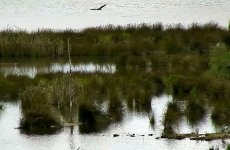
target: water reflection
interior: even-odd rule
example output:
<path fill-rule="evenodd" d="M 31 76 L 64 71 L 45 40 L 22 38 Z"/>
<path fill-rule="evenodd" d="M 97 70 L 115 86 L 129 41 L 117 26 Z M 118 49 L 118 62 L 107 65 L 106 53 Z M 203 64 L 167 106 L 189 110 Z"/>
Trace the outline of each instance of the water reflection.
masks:
<path fill-rule="evenodd" d="M 98 72 L 103 73 L 108 73 L 112 74 L 113 73 L 116 71 L 116 66 L 113 64 L 95 64 L 91 63 L 83 64 L 75 64 L 70 66 L 68 63 L 52 63 L 47 66 L 45 66 L 41 67 L 33 65 L 29 66 L 24 66 L 20 64 L 16 63 L 0 63 L 0 74 L 3 74 L 5 77 L 9 75 L 29 76 L 30 78 L 34 78 L 37 74 L 41 74 L 56 73 L 61 72 L 66 73 L 70 71 L 70 68 L 72 72 L 89 73 L 94 73 Z"/>
<path fill-rule="evenodd" d="M 192 125 L 190 126 L 195 126 L 204 119 L 206 114 L 206 109 L 205 111 L 204 106 L 196 102 L 191 102 L 190 100 L 187 104 L 186 109 L 186 116 L 189 123 L 190 124 Z"/>
<path fill-rule="evenodd" d="M 71 114 L 68 107 L 60 109 L 60 113 L 65 121 L 69 121 L 72 116 L 75 121 L 80 123 L 75 126 L 69 127 L 49 135 L 30 135 L 27 133 L 13 129 L 19 126 L 19 121 L 22 117 L 20 109 L 20 104 L 16 104 L 6 103 L 6 109 L 0 110 L 0 128 L 5 130 L 0 136 L 0 143 L 3 149 L 8 149 L 10 145 L 14 144 L 15 140 L 18 144 L 18 149 L 28 150 L 32 148 L 37 149 L 42 148 L 47 149 L 59 149 L 74 150 L 79 148 L 84 149 L 116 149 L 119 147 L 122 149 L 133 149 L 137 148 L 146 149 L 152 149 L 153 147 L 159 149 L 183 149 L 185 145 L 192 149 L 206 149 L 215 145 L 220 145 L 224 148 L 229 141 L 197 142 L 186 140 L 177 141 L 166 139 L 154 139 L 165 133 L 165 129 L 172 128 L 173 132 L 180 133 L 188 133 L 195 132 L 197 127 L 200 133 L 209 133 L 219 131 L 223 125 L 228 125 L 228 105 L 227 101 L 211 102 L 207 100 L 203 101 L 202 99 L 191 97 L 181 97 L 179 98 L 169 94 L 161 94 L 163 88 L 158 88 L 163 85 L 160 78 L 153 77 L 152 74 L 139 75 L 137 71 L 134 76 L 130 75 L 134 72 L 125 74 L 113 72 L 113 65 L 103 66 L 103 64 L 113 64 L 111 63 L 97 63 L 87 63 L 95 65 L 84 65 L 85 63 L 78 63 L 72 66 L 73 70 L 82 72 L 80 70 L 89 71 L 95 69 L 94 71 L 103 70 L 108 70 L 115 74 L 91 75 L 85 78 L 77 77 L 87 85 L 84 91 L 80 94 L 82 99 L 76 99 L 82 101 L 76 105 L 76 109 Z M 36 74 L 53 71 L 68 72 L 70 68 L 67 63 L 53 63 L 45 67 L 39 67 L 35 65 Z M 57 93 L 58 89 L 55 89 L 56 95 L 55 99 L 57 100 L 54 106 L 58 105 L 58 100 L 62 98 Z M 5 63 L 1 65 L 0 69 L 4 70 L 4 64 L 9 68 Z M 57 88 L 63 88 L 61 82 L 57 82 L 60 87 Z M 24 65 L 12 64 L 19 68 Z M 225 116 L 220 120 L 221 115 Z M 29 68 L 30 64 L 25 67 Z M 1 135 L 6 135 L 6 138 Z M 116 70 L 114 65 L 114 72 Z M 98 144 L 99 142 L 104 144 Z M 89 70 L 86 69 L 88 66 Z"/>
<path fill-rule="evenodd" d="M 109 124 L 104 130 L 97 130 L 87 133 L 84 129 L 82 133 L 81 125 L 71 128 L 64 128 L 64 130 L 53 135 L 47 135 L 43 136 L 35 135 L 28 135 L 20 134 L 19 130 L 15 129 L 19 124 L 19 119 L 21 118 L 20 111 L 20 103 L 5 103 L 6 109 L 3 110 L 0 119 L 0 128 L 2 129 L 0 137 L 0 141 L 2 149 L 9 149 L 13 144 L 18 143 L 13 148 L 27 150 L 31 149 L 38 150 L 38 149 L 51 150 L 57 149 L 70 150 L 83 149 L 117 149 L 118 147 L 121 149 L 136 149 L 134 148 L 150 149 L 153 147 L 159 149 L 183 149 L 185 145 L 189 149 L 206 149 L 218 145 L 224 149 L 228 140 L 222 142 L 222 140 L 210 142 L 198 142 L 187 140 L 178 141 L 165 139 L 157 140 L 154 138 L 160 136 L 163 131 L 164 127 L 162 122 L 164 118 L 164 113 L 166 112 L 168 104 L 174 100 L 172 96 L 164 94 L 158 97 L 153 97 L 151 101 L 151 112 L 154 112 L 155 123 L 155 127 L 154 129 L 150 126 L 148 113 L 143 112 L 129 111 L 127 106 L 123 107 L 123 118 L 117 122 Z M 202 133 L 216 131 L 213 127 L 210 115 L 208 115 L 198 124 L 197 125 Z M 179 133 L 190 133 L 194 128 L 188 123 L 186 117 L 182 117 L 178 123 L 178 127 L 174 130 Z M 114 139 L 113 134 L 117 134 L 120 136 Z M 127 136 L 135 133 L 135 137 Z M 148 135 L 153 133 L 153 137 Z M 86 119 L 86 117 L 81 119 Z"/>
<path fill-rule="evenodd" d="M 172 96 L 164 94 L 160 96 L 154 96 L 151 101 L 151 107 L 149 111 L 139 111 L 139 109 L 135 109 L 135 104 L 133 104 L 133 108 L 132 110 L 127 102 L 124 106 L 120 105 L 121 102 L 116 104 L 118 105 L 113 107 L 117 108 L 112 110 L 110 105 L 115 105 L 110 103 L 108 109 L 108 116 L 104 115 L 104 122 L 107 117 L 115 119 L 113 120 L 108 120 L 108 122 L 104 124 L 99 121 L 95 120 L 95 113 L 92 112 L 84 113 L 85 116 L 80 116 L 82 117 L 80 120 L 87 122 L 85 126 L 80 127 L 80 132 L 85 133 L 97 132 L 100 133 L 106 131 L 111 127 L 118 126 L 115 124 L 122 124 L 128 120 L 129 122 L 127 128 L 123 126 L 127 130 L 126 134 L 133 133 L 145 134 L 150 133 L 154 133 L 155 136 L 160 136 L 166 131 L 170 130 L 177 133 L 190 133 L 195 132 L 198 127 L 200 133 L 210 133 L 218 131 L 213 125 L 211 117 L 211 109 L 205 110 L 202 106 L 194 108 L 189 108 L 198 105 L 191 102 L 185 101 L 180 102 L 173 100 Z M 130 126 L 136 126 L 140 123 L 141 125 L 145 124 L 146 128 L 145 132 L 141 132 L 137 129 Z M 132 125 L 130 124 L 132 119 L 136 120 Z M 99 122 L 101 126 L 97 126 Z M 138 120 L 143 120 L 139 122 Z M 102 117 L 103 115 L 99 116 Z"/>
<path fill-rule="evenodd" d="M 85 133 L 100 132 L 108 127 L 110 120 L 110 118 L 108 118 L 108 115 L 102 112 L 96 108 L 94 108 L 91 106 L 83 104 L 82 103 L 79 107 L 79 121 L 82 123 L 79 126 L 79 132 L 81 133 Z"/>

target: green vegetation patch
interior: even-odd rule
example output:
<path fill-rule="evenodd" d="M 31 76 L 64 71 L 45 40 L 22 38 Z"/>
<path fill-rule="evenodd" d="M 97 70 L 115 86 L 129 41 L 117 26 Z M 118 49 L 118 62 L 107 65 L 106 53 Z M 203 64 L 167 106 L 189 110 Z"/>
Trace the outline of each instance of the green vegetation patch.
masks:
<path fill-rule="evenodd" d="M 53 81 L 41 81 L 38 85 L 34 86 L 29 86 L 20 94 L 22 111 L 23 116 L 20 123 L 20 128 L 28 132 L 35 133 L 39 133 L 48 132 L 57 129 L 61 127 L 63 122 L 66 122 L 62 118 L 61 110 L 63 110 L 67 107 L 76 107 L 76 102 L 77 94 L 79 94 L 79 88 L 76 83 L 71 81 L 70 77 L 62 77 L 64 78 L 59 78 Z"/>

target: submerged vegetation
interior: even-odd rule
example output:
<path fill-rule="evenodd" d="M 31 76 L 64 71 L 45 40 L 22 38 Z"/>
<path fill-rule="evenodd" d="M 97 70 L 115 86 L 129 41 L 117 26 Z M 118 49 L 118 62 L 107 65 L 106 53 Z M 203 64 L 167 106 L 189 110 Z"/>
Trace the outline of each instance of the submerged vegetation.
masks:
<path fill-rule="evenodd" d="M 190 125 L 195 126 L 202 120 L 207 113 L 207 108 L 212 108 L 211 113 L 211 117 L 215 125 L 219 126 L 230 125 L 229 118 L 230 103 L 228 101 L 230 97 L 230 69 L 230 30 L 224 29 L 213 23 L 209 23 L 205 25 L 193 24 L 187 28 L 177 25 L 164 27 L 160 24 L 148 25 L 144 24 L 124 27 L 118 26 L 110 26 L 95 28 L 91 28 L 80 31 L 69 30 L 63 31 L 41 30 L 36 32 L 16 31 L 8 29 L 0 32 L 0 58 L 13 57 L 15 58 L 42 57 L 50 58 L 67 57 L 67 41 L 70 40 L 71 56 L 91 56 L 96 57 L 100 60 L 112 61 L 116 66 L 116 72 L 109 74 L 96 72 L 94 73 L 72 73 L 71 76 L 60 73 L 46 74 L 39 74 L 33 79 L 23 76 L 6 76 L 0 75 L 0 99 L 7 97 L 14 98 L 20 95 L 22 110 L 21 128 L 27 131 L 34 132 L 38 132 L 42 130 L 60 129 L 66 122 L 70 123 L 79 123 L 79 128 L 81 133 L 97 132 L 107 128 L 109 124 L 121 121 L 123 118 L 123 111 L 126 107 L 128 111 L 143 112 L 149 115 L 149 122 L 154 127 L 155 119 L 151 104 L 152 97 L 165 93 L 173 95 L 173 101 L 169 103 L 163 117 L 162 123 L 164 127 L 163 135 L 167 136 L 176 134 L 174 129 L 182 116 L 186 116 Z M 182 109 L 180 101 L 185 101 L 185 107 Z"/>

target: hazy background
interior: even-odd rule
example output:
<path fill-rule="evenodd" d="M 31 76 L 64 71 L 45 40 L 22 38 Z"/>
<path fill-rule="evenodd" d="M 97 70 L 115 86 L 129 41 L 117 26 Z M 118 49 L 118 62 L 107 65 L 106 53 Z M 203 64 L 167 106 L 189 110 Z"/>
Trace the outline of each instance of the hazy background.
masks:
<path fill-rule="evenodd" d="M 30 30 L 34 30 L 40 28 L 46 28 L 59 29 L 74 28 L 81 29 L 86 27 L 110 24 L 121 25 L 139 23 L 152 23 L 161 22 L 165 24 L 181 23 L 185 26 L 194 22 L 201 23 L 206 23 L 210 21 L 216 22 L 222 26 L 227 27 L 230 17 L 230 0 L 95 0 L 53 0 L 49 1 L 45 0 L 0 0 L 0 30 L 8 27 L 15 28 L 20 28 Z M 108 4 L 100 11 L 93 11 L 89 9 L 99 7 L 104 4 Z"/>

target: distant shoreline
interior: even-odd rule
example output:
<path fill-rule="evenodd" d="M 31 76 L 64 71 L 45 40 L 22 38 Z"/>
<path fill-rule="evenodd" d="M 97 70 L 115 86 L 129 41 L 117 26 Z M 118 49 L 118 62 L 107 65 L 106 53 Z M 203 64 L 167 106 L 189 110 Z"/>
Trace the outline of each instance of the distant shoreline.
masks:
<path fill-rule="evenodd" d="M 209 24 L 214 24 L 218 25 L 219 28 L 228 29 L 230 24 L 227 20 L 226 23 L 227 24 L 220 24 L 217 22 L 210 20 L 211 21 L 203 22 L 192 22 L 188 24 L 180 23 L 172 23 L 154 22 L 143 22 L 135 23 L 117 24 L 112 24 L 110 23 L 106 24 L 86 26 L 72 27 L 62 27 L 64 28 L 56 27 L 51 27 L 45 26 L 39 27 L 27 28 L 15 25 L 9 24 L 5 26 L 0 26 L 0 32 L 7 30 L 22 31 L 30 33 L 35 32 L 37 32 L 45 30 L 51 30 L 54 32 L 63 32 L 67 30 L 71 30 L 77 32 L 81 32 L 88 29 L 92 28 L 99 29 L 105 28 L 113 26 L 114 28 L 119 27 L 125 28 L 131 26 L 138 26 L 143 25 L 152 26 L 156 24 L 161 24 L 165 28 L 175 26 L 181 25 L 180 26 L 186 29 L 190 28 L 192 25 L 203 26 Z"/>

